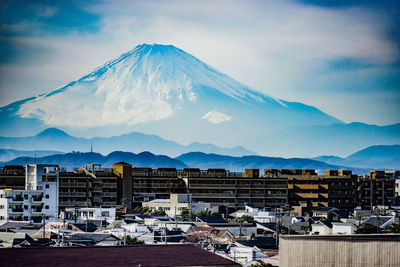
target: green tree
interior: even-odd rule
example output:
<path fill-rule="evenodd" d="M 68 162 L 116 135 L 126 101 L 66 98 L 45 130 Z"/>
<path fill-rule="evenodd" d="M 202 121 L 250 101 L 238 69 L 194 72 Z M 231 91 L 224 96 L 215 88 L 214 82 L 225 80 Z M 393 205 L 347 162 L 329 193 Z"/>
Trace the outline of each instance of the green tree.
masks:
<path fill-rule="evenodd" d="M 196 214 L 197 217 L 206 216 L 220 216 L 221 214 L 217 212 L 212 213 L 210 210 L 206 209 L 207 210 L 203 210 Z"/>
<path fill-rule="evenodd" d="M 128 235 L 129 236 L 125 236 L 127 237 L 120 239 L 122 240 L 118 242 L 118 245 L 131 245 L 140 244 L 144 244 L 144 241 L 142 240 L 140 240 L 135 237 L 133 238 Z"/>
<path fill-rule="evenodd" d="M 166 213 L 163 209 L 159 208 L 160 209 L 151 212 L 152 216 L 153 215 L 163 216 L 167 214 Z"/>
<path fill-rule="evenodd" d="M 392 224 L 389 228 L 389 232 L 392 233 L 400 233 L 400 222 L 399 222 L 395 224 Z"/>
<path fill-rule="evenodd" d="M 362 225 L 358 226 L 354 233 L 355 234 L 366 234 L 377 233 L 377 227 L 375 226 L 371 226 L 373 225 L 365 224 L 367 225 Z"/>
<path fill-rule="evenodd" d="M 245 221 L 250 223 L 253 222 L 254 222 L 254 218 L 251 216 L 248 215 L 244 215 L 238 218 L 235 218 L 235 221 L 238 222 L 245 222 Z"/>

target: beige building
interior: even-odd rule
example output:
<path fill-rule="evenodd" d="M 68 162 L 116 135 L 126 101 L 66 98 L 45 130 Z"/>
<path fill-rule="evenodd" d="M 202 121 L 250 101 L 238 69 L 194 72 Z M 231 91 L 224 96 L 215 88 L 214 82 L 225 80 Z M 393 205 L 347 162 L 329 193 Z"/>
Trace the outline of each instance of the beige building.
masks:
<path fill-rule="evenodd" d="M 279 254 L 280 260 L 279 267 L 321 267 L 332 266 L 355 267 L 374 267 L 378 266 L 391 267 L 396 267 L 400 266 L 400 234 L 370 234 L 366 235 L 280 235 L 280 241 Z"/>

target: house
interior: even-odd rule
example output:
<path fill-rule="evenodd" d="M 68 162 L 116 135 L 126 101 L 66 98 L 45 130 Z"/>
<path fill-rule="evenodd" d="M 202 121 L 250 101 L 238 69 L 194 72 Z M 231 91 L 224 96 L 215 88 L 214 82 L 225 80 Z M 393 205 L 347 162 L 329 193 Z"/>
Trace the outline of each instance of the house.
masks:
<path fill-rule="evenodd" d="M 176 245 L 144 245 L 105 247 L 85 247 L 81 248 L 71 247 L 59 247 L 49 248 L 27 249 L 23 248 L 15 249 L 0 250 L 0 262 L 5 266 L 55 266 L 62 267 L 79 266 L 83 264 L 87 267 L 108 266 L 156 266 L 160 267 L 187 266 L 209 267 L 213 266 L 226 267 L 240 267 L 241 265 L 230 260 L 192 245 L 186 244 L 178 244 Z"/>
<path fill-rule="evenodd" d="M 239 247 L 256 247 L 262 249 L 267 249 L 276 248 L 277 246 L 275 237 L 269 236 L 271 237 L 252 237 L 249 239 L 241 240 L 243 239 L 238 239 L 235 241 L 235 245 Z"/>
<path fill-rule="evenodd" d="M 369 217 L 361 224 L 363 225 L 367 225 L 365 224 L 371 225 L 376 227 L 378 224 L 380 229 L 386 229 L 392 225 L 394 223 L 396 223 L 396 217 L 394 216 L 379 216 L 373 215 Z"/>
<path fill-rule="evenodd" d="M 332 225 L 332 234 L 354 234 L 355 230 L 356 230 L 356 226 L 354 224 L 350 223 L 343 223 L 333 222 Z"/>
<path fill-rule="evenodd" d="M 262 252 L 259 248 L 255 247 L 239 247 L 235 246 L 230 248 L 230 257 L 235 261 L 243 265 L 251 261 L 254 261 L 261 260 L 269 257 L 263 253 Z"/>
<path fill-rule="evenodd" d="M 337 208 L 331 207 L 317 207 L 312 210 L 312 217 L 316 218 L 320 218 L 322 217 L 331 220 L 334 218 L 332 217 L 338 217 L 338 215 L 338 214 L 334 212 L 339 211 Z M 337 219 L 338 220 L 340 218 L 337 218 Z"/>
<path fill-rule="evenodd" d="M 170 194 L 170 199 L 156 199 L 146 202 L 142 202 L 142 206 L 150 208 L 152 211 L 161 210 L 165 211 L 168 216 L 173 217 L 180 215 L 183 210 L 186 209 L 190 210 L 194 215 L 202 211 L 208 210 L 212 212 L 218 212 L 218 206 L 211 205 L 210 203 L 198 202 L 192 202 L 192 194 Z"/>
<path fill-rule="evenodd" d="M 228 230 L 224 229 L 216 229 L 210 226 L 206 225 L 204 226 L 194 226 L 188 231 L 187 235 L 187 239 L 189 242 L 196 243 L 203 240 L 209 241 L 215 244 L 218 243 L 227 243 L 234 239 L 234 237 Z"/>
<path fill-rule="evenodd" d="M 62 214 L 61 212 L 61 217 L 68 220 L 74 220 L 78 222 L 83 222 L 87 220 L 92 220 L 105 221 L 109 222 L 115 220 L 116 216 L 116 209 L 114 208 L 66 208 L 64 212 Z"/>
<path fill-rule="evenodd" d="M 68 243 L 73 246 L 76 245 L 83 246 L 81 245 L 88 246 L 116 246 L 120 240 L 119 238 L 111 234 L 93 233 L 73 233 L 63 239 L 66 241 L 64 242 Z"/>
<path fill-rule="evenodd" d="M 127 223 L 123 220 L 116 220 L 110 224 L 105 228 L 97 230 L 96 233 L 112 234 L 113 235 L 119 238 L 122 238 L 126 236 L 129 236 L 133 238 L 138 237 L 147 233 L 151 232 L 149 228 L 145 225 L 136 223 Z"/>
<path fill-rule="evenodd" d="M 322 219 L 311 225 L 312 229 L 311 234 L 321 235 L 325 235 L 332 234 L 332 227 L 333 227 L 331 222 L 327 220 L 323 219 Z"/>

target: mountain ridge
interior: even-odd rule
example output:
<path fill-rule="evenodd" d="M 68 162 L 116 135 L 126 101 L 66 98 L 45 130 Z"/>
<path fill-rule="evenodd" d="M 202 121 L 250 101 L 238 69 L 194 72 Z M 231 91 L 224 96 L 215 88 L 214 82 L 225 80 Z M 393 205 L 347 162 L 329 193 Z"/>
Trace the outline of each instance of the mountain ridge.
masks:
<path fill-rule="evenodd" d="M 258 132 L 266 132 L 270 130 L 303 124 L 310 125 L 319 124 L 342 123 L 341 121 L 324 113 L 315 107 L 296 102 L 291 102 L 271 97 L 240 83 L 182 50 L 171 45 L 149 45 L 143 44 L 97 68 L 92 72 L 62 87 L 45 94 L 15 102 L 0 109 L 0 121 L 8 121 L 11 127 L 22 134 L 50 127 L 62 128 L 75 135 L 94 137 L 94 132 L 102 132 L 106 136 L 136 131 L 148 134 L 156 134 L 166 139 L 187 143 L 197 142 L 206 143 L 215 143 L 219 146 L 233 146 L 240 145 L 242 139 L 253 137 Z M 11 128 L 0 128 L 0 135 L 12 135 Z M 205 116 L 211 112 L 212 116 Z M 231 137 L 227 139 L 227 132 Z M 217 113 L 219 118 L 215 119 Z"/>

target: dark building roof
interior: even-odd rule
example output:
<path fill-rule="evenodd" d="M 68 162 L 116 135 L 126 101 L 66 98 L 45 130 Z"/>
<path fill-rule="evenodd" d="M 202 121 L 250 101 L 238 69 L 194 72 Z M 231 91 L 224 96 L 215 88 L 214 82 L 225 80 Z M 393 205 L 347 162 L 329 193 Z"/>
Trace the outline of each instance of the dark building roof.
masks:
<path fill-rule="evenodd" d="M 172 231 L 166 230 L 164 236 L 161 231 L 154 231 L 154 241 L 158 243 L 166 242 L 165 241 L 165 234 L 167 236 L 167 242 L 178 243 L 179 243 L 187 238 L 184 236 L 184 232 L 181 230 Z"/>
<path fill-rule="evenodd" d="M 81 266 L 93 267 L 102 266 L 140 266 L 144 267 L 149 266 L 159 267 L 184 266 L 242 266 L 232 261 L 191 245 L 182 245 L 144 245 L 128 246 L 98 247 L 58 247 L 29 249 L 25 248 L 20 248 L 0 249 L 0 262 L 5 266 L 56 266 L 60 267 Z"/>
<path fill-rule="evenodd" d="M 339 210 L 337 208 L 331 207 L 317 207 L 313 209 L 312 212 L 326 212 Z"/>
<path fill-rule="evenodd" d="M 272 237 L 256 237 L 249 240 L 236 240 L 236 243 L 238 243 L 243 246 L 249 247 L 253 247 L 255 246 L 261 249 L 274 248 L 276 247 L 276 238 Z"/>
<path fill-rule="evenodd" d="M 83 232 L 86 232 L 86 223 L 70 223 L 70 228 L 71 228 L 75 227 Z M 94 232 L 99 228 L 96 224 L 92 222 L 88 222 L 87 225 L 87 232 Z"/>
<path fill-rule="evenodd" d="M 378 219 L 379 226 L 380 227 L 381 227 L 386 223 L 394 217 L 390 216 L 379 216 L 377 220 L 377 218 L 376 216 L 371 216 L 363 222 L 362 225 L 364 225 L 368 224 L 373 226 L 377 226 L 377 222 Z"/>
<path fill-rule="evenodd" d="M 227 223 L 227 221 L 221 217 L 219 216 L 201 216 L 196 218 L 202 222 L 209 223 Z"/>

